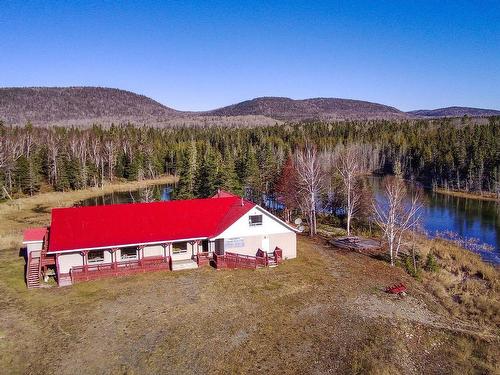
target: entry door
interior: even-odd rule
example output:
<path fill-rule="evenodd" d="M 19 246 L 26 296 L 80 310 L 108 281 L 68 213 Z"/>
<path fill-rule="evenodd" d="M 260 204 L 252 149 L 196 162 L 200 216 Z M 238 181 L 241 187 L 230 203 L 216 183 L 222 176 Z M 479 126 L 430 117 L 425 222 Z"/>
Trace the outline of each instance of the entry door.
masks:
<path fill-rule="evenodd" d="M 262 240 L 262 250 L 265 252 L 269 252 L 270 242 L 269 244 L 269 239 L 266 235 Z"/>

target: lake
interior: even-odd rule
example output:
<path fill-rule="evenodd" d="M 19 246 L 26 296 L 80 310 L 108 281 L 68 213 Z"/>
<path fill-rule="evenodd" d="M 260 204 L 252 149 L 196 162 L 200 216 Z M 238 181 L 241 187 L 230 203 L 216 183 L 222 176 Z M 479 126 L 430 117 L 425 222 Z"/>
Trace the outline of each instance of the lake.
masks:
<path fill-rule="evenodd" d="M 438 231 L 442 237 L 449 238 L 444 232 L 451 232 L 457 234 L 462 240 L 477 240 L 477 244 L 473 244 L 474 241 L 468 241 L 468 244 L 461 244 L 479 253 L 483 259 L 496 264 L 500 264 L 500 202 L 458 197 L 447 194 L 435 192 L 431 190 L 423 190 L 424 205 L 421 214 L 423 227 L 429 236 L 435 236 Z M 377 198 L 382 195 L 382 178 L 372 177 L 369 181 Z M 489 251 L 480 248 L 489 246 L 493 249 Z M 483 244 L 487 246 L 476 246 Z"/>
<path fill-rule="evenodd" d="M 493 251 L 485 251 L 477 246 L 466 246 L 480 254 L 484 260 L 500 265 L 500 202 L 488 201 L 453 196 L 424 189 L 424 205 L 422 215 L 422 226 L 430 236 L 435 236 L 437 232 L 452 232 L 464 239 L 477 239 L 479 243 L 488 245 L 492 247 Z M 147 192 L 143 189 L 125 192 L 117 192 L 81 201 L 76 205 L 85 206 L 138 202 L 143 201 L 145 196 L 151 197 L 155 200 L 171 200 L 175 185 L 155 185 Z M 373 176 L 369 181 L 376 196 L 380 196 L 382 192 L 381 179 Z"/>
<path fill-rule="evenodd" d="M 86 199 L 76 203 L 75 206 L 91 206 L 126 203 L 132 203 L 145 201 L 145 197 L 151 194 L 150 197 L 155 201 L 165 201 L 173 199 L 171 196 L 175 187 L 172 183 L 167 185 L 154 185 L 150 187 L 148 192 L 147 189 L 143 189 L 117 192 L 116 192 Z"/>

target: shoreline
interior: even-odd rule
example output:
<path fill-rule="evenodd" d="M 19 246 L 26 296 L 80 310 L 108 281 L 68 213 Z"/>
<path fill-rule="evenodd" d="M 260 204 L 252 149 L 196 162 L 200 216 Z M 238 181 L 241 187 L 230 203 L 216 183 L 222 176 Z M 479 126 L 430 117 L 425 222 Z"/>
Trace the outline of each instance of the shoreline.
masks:
<path fill-rule="evenodd" d="M 177 182 L 177 177 L 169 175 L 157 178 L 139 181 L 119 181 L 112 183 L 105 184 L 102 188 L 91 187 L 86 189 L 61 192 L 49 192 L 37 194 L 33 196 L 14 199 L 0 203 L 0 250 L 20 245 L 22 238 L 22 232 L 25 228 L 46 225 L 50 222 L 50 209 L 54 207 L 68 207 L 79 201 L 115 192 L 134 190 L 153 185 L 173 183 Z"/>
<path fill-rule="evenodd" d="M 472 199 L 486 201 L 500 202 L 500 199 L 496 198 L 494 195 L 488 196 L 490 195 L 482 195 L 478 194 L 452 190 L 447 190 L 442 188 L 438 188 L 436 189 L 432 189 L 432 191 L 437 193 L 442 194 L 468 199 Z"/>
<path fill-rule="evenodd" d="M 465 191 L 452 190 L 441 188 L 432 188 L 432 186 L 428 184 L 425 184 L 417 180 L 403 179 L 410 184 L 419 184 L 426 190 L 442 194 L 463 198 L 479 200 L 488 201 L 500 202 L 500 198 L 497 198 L 494 193 L 487 193 L 487 195 L 483 195 L 478 193 L 465 192 Z M 365 175 L 369 177 L 374 177 L 382 179 L 390 175 L 385 175 L 374 173 Z"/>

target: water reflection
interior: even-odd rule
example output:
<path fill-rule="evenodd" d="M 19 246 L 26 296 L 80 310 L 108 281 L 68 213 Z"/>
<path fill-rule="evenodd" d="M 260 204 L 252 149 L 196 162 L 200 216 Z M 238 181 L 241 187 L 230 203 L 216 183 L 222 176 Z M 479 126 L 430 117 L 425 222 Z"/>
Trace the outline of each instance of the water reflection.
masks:
<path fill-rule="evenodd" d="M 473 199 L 453 196 L 435 192 L 428 190 L 424 190 L 424 203 L 422 215 L 422 223 L 425 230 L 431 235 L 437 232 L 444 232 L 451 231 L 466 239 L 475 238 L 481 242 L 491 246 L 495 250 L 492 252 L 480 252 L 484 259 L 500 264 L 500 202 Z M 380 199 L 383 193 L 382 188 L 382 183 L 380 178 L 370 178 L 369 180 L 377 199 Z"/>
<path fill-rule="evenodd" d="M 111 193 L 83 200 L 74 205 L 78 206 L 93 206 L 114 204 L 142 202 L 147 201 L 166 201 L 171 200 L 174 186 L 169 184 L 167 185 L 155 185 L 148 188 L 143 188 L 143 189 Z"/>

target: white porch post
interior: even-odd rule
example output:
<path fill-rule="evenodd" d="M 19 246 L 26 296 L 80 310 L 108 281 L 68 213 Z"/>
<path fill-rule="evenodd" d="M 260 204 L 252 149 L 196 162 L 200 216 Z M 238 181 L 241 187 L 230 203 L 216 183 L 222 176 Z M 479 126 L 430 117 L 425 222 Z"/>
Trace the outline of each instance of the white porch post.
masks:
<path fill-rule="evenodd" d="M 56 253 L 55 257 L 56 259 L 56 272 L 58 285 L 60 286 L 60 270 L 59 259 L 60 253 Z"/>
<path fill-rule="evenodd" d="M 172 256 L 171 255 L 170 253 L 170 249 L 171 243 L 169 242 L 165 242 L 167 243 L 162 244 L 164 256 L 165 260 L 167 257 L 167 247 L 168 249 L 168 257 Z"/>
<path fill-rule="evenodd" d="M 116 272 L 118 268 L 117 263 L 117 250 L 120 250 L 117 248 L 113 248 L 109 250 L 111 254 L 111 257 L 112 269 L 116 270 L 114 271 Z"/>

